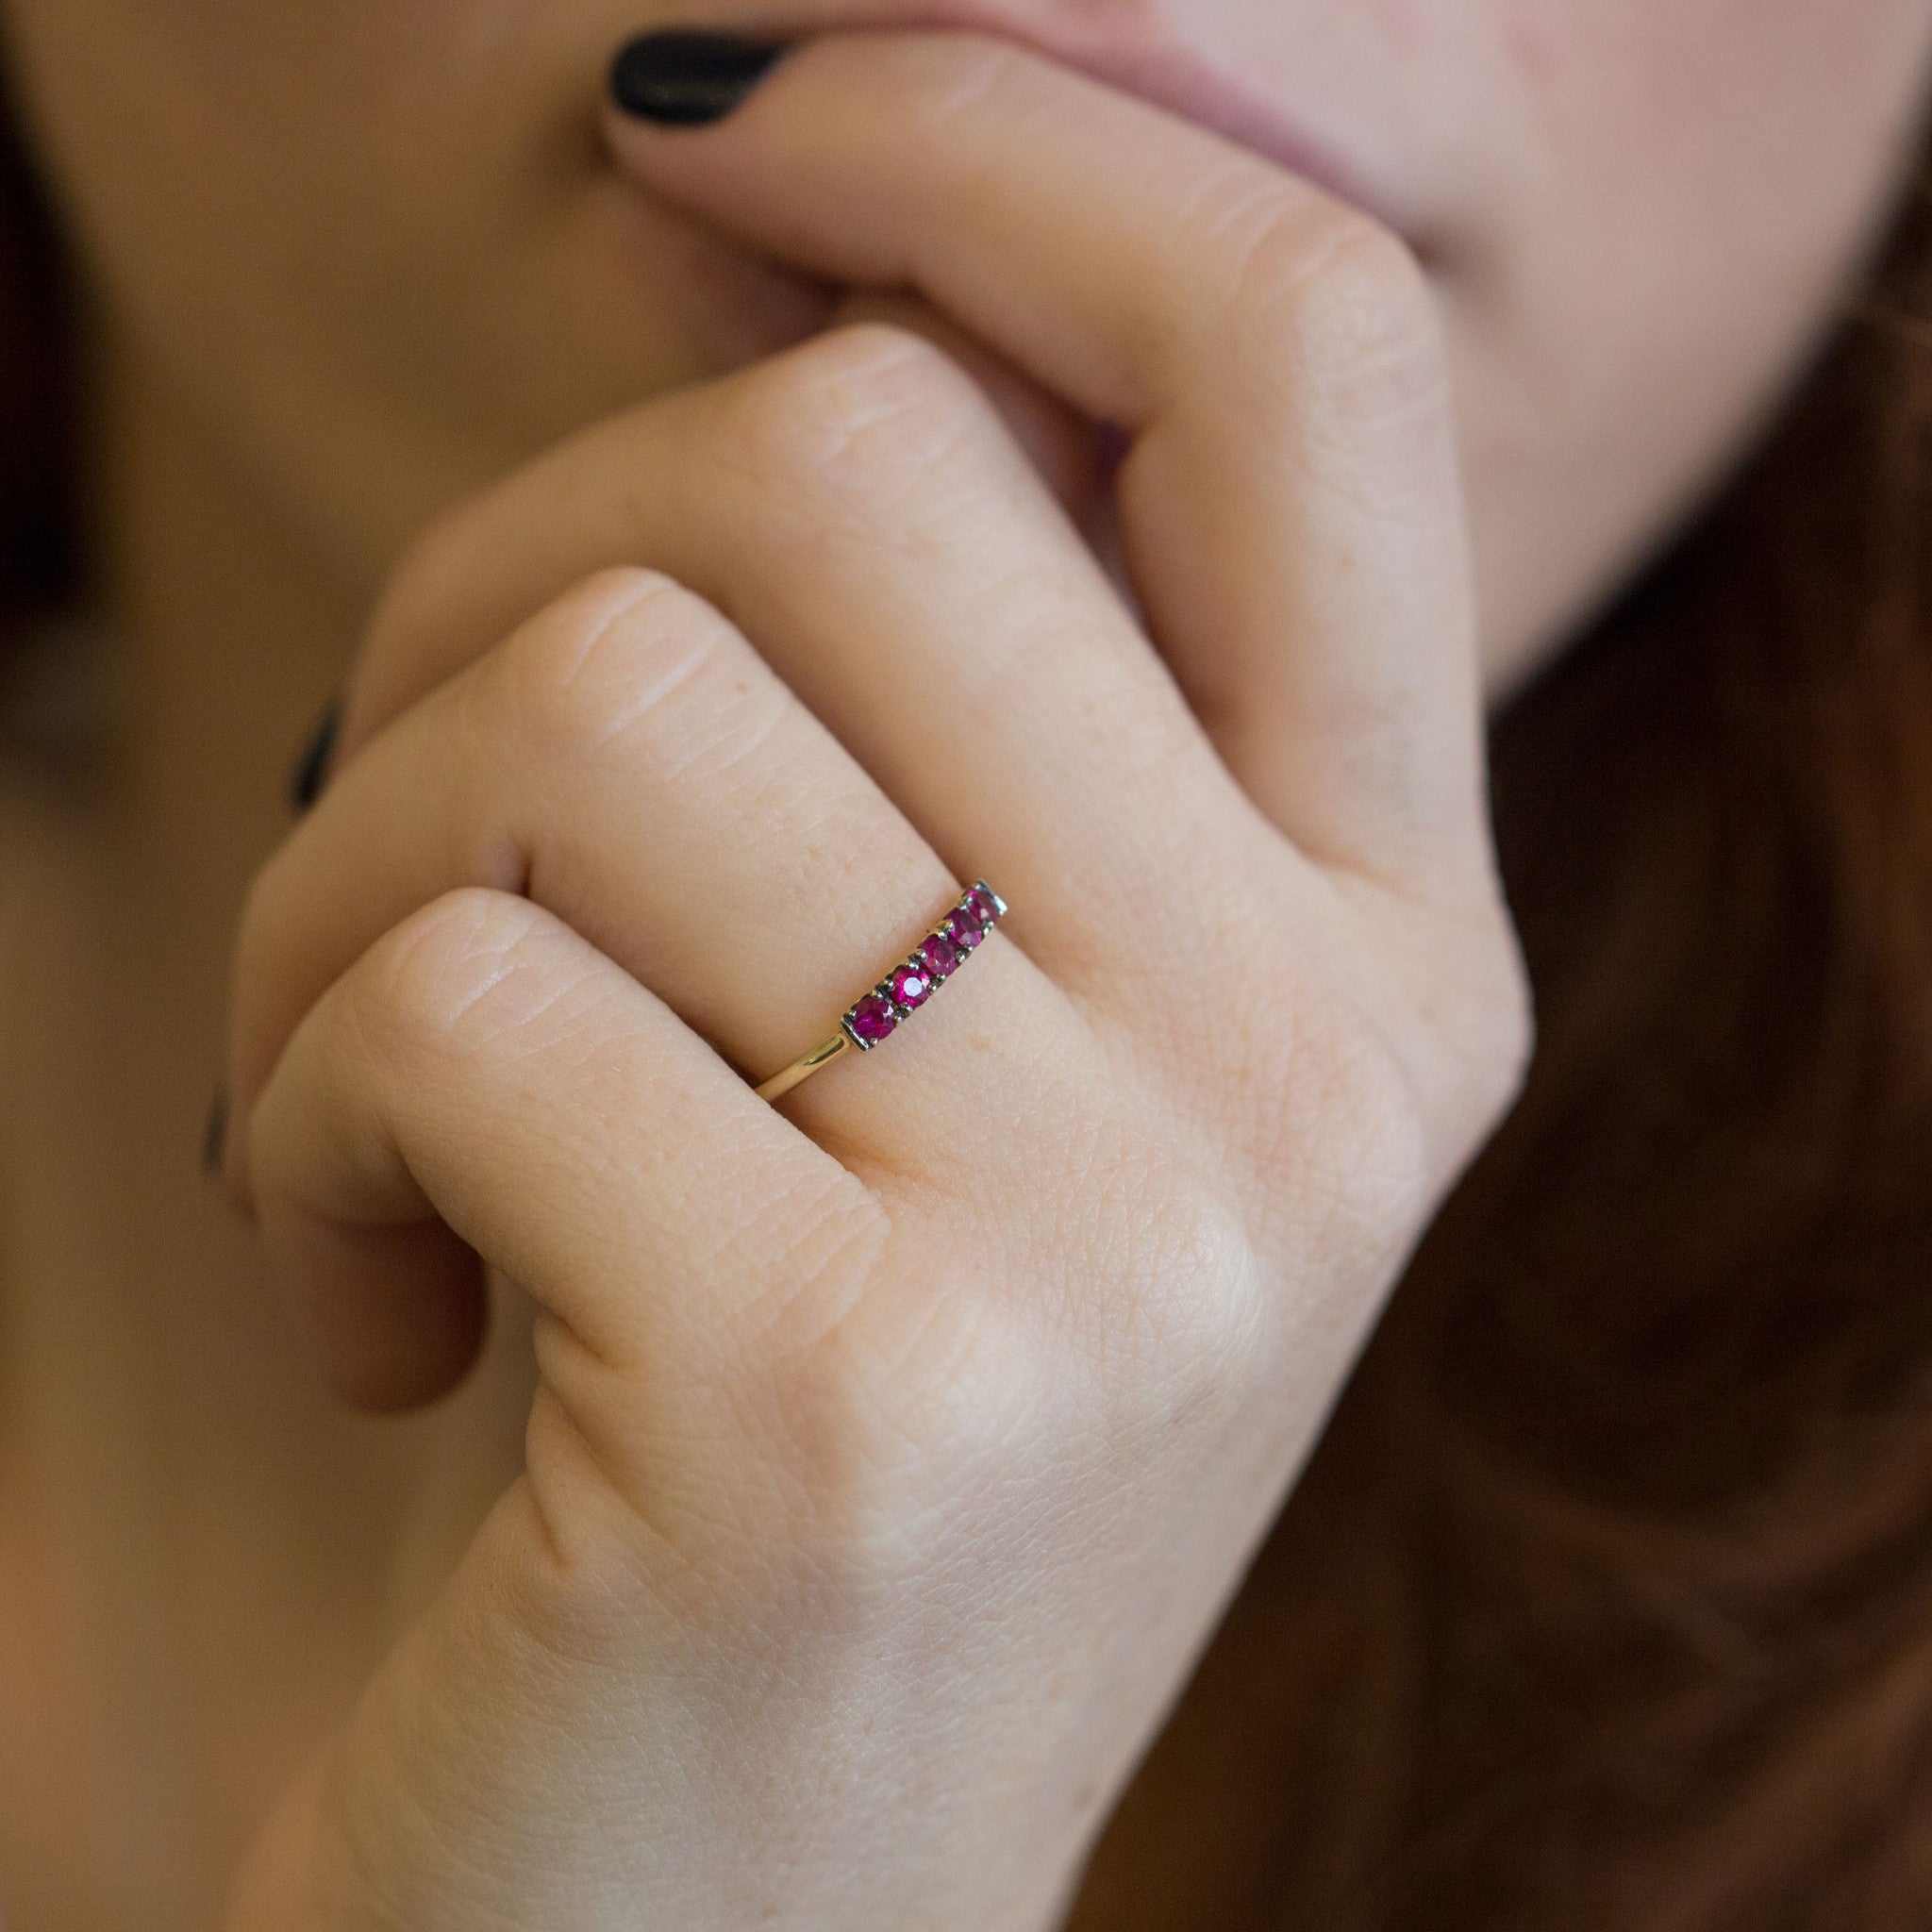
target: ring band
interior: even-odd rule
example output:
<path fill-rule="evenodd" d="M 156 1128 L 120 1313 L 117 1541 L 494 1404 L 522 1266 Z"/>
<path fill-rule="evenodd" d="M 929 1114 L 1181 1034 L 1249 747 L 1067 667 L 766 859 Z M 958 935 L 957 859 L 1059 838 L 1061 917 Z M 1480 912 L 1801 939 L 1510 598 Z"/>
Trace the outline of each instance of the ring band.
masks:
<path fill-rule="evenodd" d="M 757 1087 L 758 1097 L 772 1103 L 849 1051 L 871 1052 L 911 1017 L 955 974 L 1009 908 L 982 879 L 967 890 L 957 904 L 899 965 L 844 1013 L 837 1032 L 808 1054 Z"/>

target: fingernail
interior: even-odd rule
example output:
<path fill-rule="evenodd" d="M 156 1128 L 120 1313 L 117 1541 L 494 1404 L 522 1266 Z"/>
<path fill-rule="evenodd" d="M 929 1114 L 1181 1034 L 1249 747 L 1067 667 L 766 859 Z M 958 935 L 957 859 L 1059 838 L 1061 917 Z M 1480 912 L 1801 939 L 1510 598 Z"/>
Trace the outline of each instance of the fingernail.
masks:
<path fill-rule="evenodd" d="M 332 703 L 321 720 L 295 764 L 290 779 L 290 796 L 293 808 L 299 814 L 310 808 L 319 796 L 326 781 L 341 721 L 340 703 Z"/>
<path fill-rule="evenodd" d="M 220 1172 L 225 1158 L 228 1109 L 225 1086 L 218 1086 L 214 1092 L 205 1129 L 201 1157 L 202 1170 L 211 1177 Z"/>
<path fill-rule="evenodd" d="M 751 92 L 786 49 L 782 44 L 694 29 L 667 29 L 645 34 L 627 42 L 615 57 L 609 75 L 609 91 L 616 105 L 626 114 L 664 125 L 703 125 L 723 119 Z"/>

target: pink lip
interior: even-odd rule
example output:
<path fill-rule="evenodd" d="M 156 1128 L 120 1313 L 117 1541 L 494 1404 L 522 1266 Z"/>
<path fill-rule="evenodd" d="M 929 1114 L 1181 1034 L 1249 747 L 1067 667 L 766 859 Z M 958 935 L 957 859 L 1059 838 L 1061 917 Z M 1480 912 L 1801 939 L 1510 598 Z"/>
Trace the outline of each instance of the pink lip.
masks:
<path fill-rule="evenodd" d="M 1158 30 L 1141 30 L 1130 38 L 1080 36 L 1016 17 L 993 0 L 941 0 L 913 13 L 887 0 L 868 9 L 862 2 L 822 18 L 782 25 L 760 8 L 757 30 L 780 38 L 801 31 L 947 29 L 991 34 L 1016 42 L 1101 82 L 1190 121 L 1259 155 L 1370 214 L 1419 244 L 1418 238 L 1358 170 L 1209 58 Z"/>

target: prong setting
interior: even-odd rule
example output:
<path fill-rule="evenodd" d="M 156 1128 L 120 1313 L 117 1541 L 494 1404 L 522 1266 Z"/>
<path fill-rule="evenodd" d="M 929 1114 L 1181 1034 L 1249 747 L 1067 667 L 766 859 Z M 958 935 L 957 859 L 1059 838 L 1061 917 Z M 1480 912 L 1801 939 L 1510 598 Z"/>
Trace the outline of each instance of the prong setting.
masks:
<path fill-rule="evenodd" d="M 1007 903 L 981 879 L 974 882 L 901 963 L 852 1006 L 841 1018 L 841 1029 L 859 1051 L 870 1053 L 907 1022 L 951 980 L 1008 909 Z M 914 984 L 923 990 L 915 999 L 909 995 Z"/>

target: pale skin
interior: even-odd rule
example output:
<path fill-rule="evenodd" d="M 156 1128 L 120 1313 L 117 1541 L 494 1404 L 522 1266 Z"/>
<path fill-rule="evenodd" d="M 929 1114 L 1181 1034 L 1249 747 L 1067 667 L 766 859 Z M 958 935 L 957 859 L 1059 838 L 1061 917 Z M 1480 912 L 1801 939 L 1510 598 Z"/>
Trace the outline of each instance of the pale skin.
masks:
<path fill-rule="evenodd" d="M 22 916 L 35 1134 L 18 1136 L 14 1466 L 0 1524 L 18 1557 L 0 1734 L 47 1740 L 0 1766 L 0 1866 L 28 1925 L 1051 1927 L 1104 1817 L 1239 1581 L 1416 1237 L 1514 1095 L 1533 1029 L 1482 805 L 1481 718 L 1714 475 L 1815 334 L 1900 175 L 1932 4 L 1644 7 L 1295 9 L 1226 0 L 1189 21 L 1293 110 L 1325 101 L 1353 166 L 1325 185 L 1021 42 L 1095 8 L 1030 8 L 1005 33 L 821 33 L 830 17 L 708 14 L 807 41 L 724 124 L 672 133 L 598 110 L 594 75 L 637 16 L 606 8 L 191 8 L 11 0 L 17 59 L 103 279 L 103 516 L 114 612 L 145 679 L 124 775 L 84 824 L 25 800 L 18 842 L 64 895 Z M 187 1061 L 215 1065 L 222 944 L 270 843 L 266 774 L 305 704 L 347 662 L 347 720 L 329 787 L 258 874 L 233 956 L 225 1194 L 144 1179 Z M 1012 919 L 905 1034 L 768 1108 L 746 1085 L 795 1055 L 978 874 L 1012 902 Z M 91 1851 L 161 1790 L 179 1827 L 151 1865 Z M 350 1405 L 441 1409 L 372 1438 L 305 1388 L 305 1360 Z M 207 1690 L 155 1735 L 110 1705 L 154 1682 Z M 250 119 L 291 73 L 360 117 L 279 104 L 277 138 Z M 513 1288 L 477 1368 L 478 1258 Z M 201 201 L 175 235 L 151 188 L 163 157 Z M 241 292 L 195 251 L 208 224 L 259 273 Z M 101 1073 L 76 1017 L 97 994 L 116 1017 Z M 1128 450 L 1109 499 L 1090 455 L 1097 421 Z"/>

